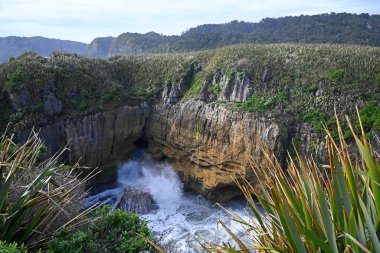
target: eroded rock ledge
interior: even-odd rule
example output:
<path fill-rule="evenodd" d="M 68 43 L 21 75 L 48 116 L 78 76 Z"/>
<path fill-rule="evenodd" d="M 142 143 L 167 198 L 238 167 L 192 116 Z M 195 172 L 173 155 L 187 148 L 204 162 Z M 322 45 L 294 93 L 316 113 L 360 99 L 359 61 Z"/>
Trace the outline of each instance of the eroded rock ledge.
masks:
<path fill-rule="evenodd" d="M 105 172 L 116 163 L 127 160 L 133 151 L 136 140 L 143 139 L 149 144 L 147 150 L 156 156 L 168 158 L 179 173 L 187 187 L 197 191 L 213 200 L 227 200 L 238 193 L 231 176 L 240 175 L 247 176 L 255 185 L 256 179 L 250 169 L 250 160 L 263 164 L 262 148 L 285 164 L 287 152 L 294 145 L 302 156 L 326 157 L 320 152 L 324 150 L 321 138 L 324 121 L 331 130 L 334 124 L 334 107 L 342 121 L 345 115 L 356 115 L 355 106 L 367 110 L 367 133 L 372 134 L 379 129 L 376 123 L 379 101 L 380 52 L 379 48 L 333 45 L 238 45 L 214 50 L 171 55 L 150 55 L 142 57 L 115 57 L 108 60 L 90 59 L 64 53 L 56 53 L 45 59 L 31 52 L 0 66 L 0 129 L 5 129 L 8 121 L 10 130 L 18 133 L 21 141 L 26 138 L 32 126 L 38 126 L 51 155 L 69 142 L 66 162 L 75 163 L 81 157 L 81 164 L 93 167 L 100 166 Z"/>
<path fill-rule="evenodd" d="M 192 99 L 182 99 L 179 103 L 173 104 L 162 102 L 150 107 L 145 102 L 138 106 L 124 106 L 114 110 L 81 117 L 64 119 L 43 127 L 39 130 L 40 136 L 44 139 L 51 155 L 68 143 L 67 162 L 73 163 L 81 159 L 80 163 L 88 166 L 106 168 L 129 158 L 135 148 L 134 142 L 139 139 L 145 139 L 148 143 L 147 152 L 156 157 L 166 157 L 180 176 L 186 188 L 196 191 L 214 201 L 226 201 L 240 194 L 235 185 L 233 177 L 247 176 L 254 184 L 255 180 L 250 164 L 252 160 L 259 163 L 263 162 L 263 150 L 279 158 L 283 163 L 287 151 L 292 145 L 291 140 L 297 136 L 306 140 L 311 137 L 312 132 L 304 126 L 297 124 L 293 115 L 287 114 L 272 113 L 265 117 L 250 113 L 232 110 L 226 106 L 215 103 L 206 103 L 200 100 Z M 21 140 L 26 138 L 31 129 L 19 133 Z M 306 143 L 302 152 L 308 152 Z"/>
<path fill-rule="evenodd" d="M 162 105 L 155 105 L 148 120 L 145 133 L 149 144 L 148 151 L 158 156 L 165 156 L 170 158 L 175 168 L 180 174 L 186 186 L 198 191 L 212 199 L 225 200 L 238 193 L 235 188 L 231 175 L 249 175 L 249 162 L 252 157 L 261 161 L 261 149 L 263 148 L 281 157 L 286 148 L 284 144 L 290 135 L 289 130 L 280 126 L 274 118 L 261 118 L 254 115 L 230 110 L 214 103 L 209 104 L 191 99 L 172 106 Z"/>
<path fill-rule="evenodd" d="M 70 163 L 74 163 L 78 161 L 83 165 L 94 167 L 106 167 L 111 166 L 129 157 L 133 152 L 135 148 L 134 142 L 142 137 L 149 107 L 144 103 L 138 106 L 124 106 L 114 110 L 80 117 L 62 119 L 54 123 L 36 129 L 48 148 L 48 155 L 51 155 L 58 151 L 67 144 L 69 152 L 66 152 L 64 158 Z M 18 135 L 21 142 L 27 138 L 31 130 L 31 128 L 23 131 Z"/>
<path fill-rule="evenodd" d="M 294 115 L 288 113 L 282 114 L 278 112 L 262 116 L 256 114 L 232 110 L 226 106 L 192 99 L 183 99 L 178 104 L 159 103 L 153 107 L 147 121 L 145 131 L 145 137 L 148 141 L 148 147 L 147 151 L 157 157 L 163 156 L 169 158 L 173 166 L 180 175 L 185 186 L 202 194 L 215 201 L 226 201 L 241 193 L 236 187 L 233 177 L 247 176 L 255 184 L 256 179 L 252 170 L 251 163 L 253 161 L 258 164 L 266 163 L 262 156 L 264 151 L 277 157 L 281 163 L 285 163 L 287 152 L 292 146 L 292 140 L 297 139 L 305 141 L 300 147 L 300 153 L 320 153 L 323 149 L 323 144 L 317 135 L 307 125 L 298 123 Z M 316 139 L 316 147 L 309 148 L 310 138 Z"/>

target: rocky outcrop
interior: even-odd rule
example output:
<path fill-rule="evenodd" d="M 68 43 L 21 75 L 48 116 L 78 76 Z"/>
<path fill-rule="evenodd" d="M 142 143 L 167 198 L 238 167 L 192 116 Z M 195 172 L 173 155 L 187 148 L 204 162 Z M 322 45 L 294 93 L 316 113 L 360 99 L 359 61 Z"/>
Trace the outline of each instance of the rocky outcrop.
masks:
<path fill-rule="evenodd" d="M 165 86 L 165 87 L 162 93 L 162 100 L 164 104 L 174 104 L 178 102 L 182 97 L 183 95 L 183 91 L 186 87 L 186 82 L 183 78 L 178 81 L 170 85 Z"/>
<path fill-rule="evenodd" d="M 213 76 L 211 83 L 203 83 L 201 90 L 200 89 L 199 99 L 206 102 L 214 101 L 235 102 L 245 102 L 253 93 L 253 89 L 250 78 L 244 73 L 234 73 L 230 76 L 222 75 L 217 71 Z M 163 101 L 167 102 L 171 97 L 169 93 Z M 176 89 L 181 88 L 177 84 Z"/>
<path fill-rule="evenodd" d="M 229 105 L 216 101 L 233 102 L 244 102 L 251 96 L 253 87 L 249 77 L 243 73 L 233 73 L 230 77 L 215 73 L 210 83 L 203 83 L 199 97 L 183 97 L 189 83 L 192 69 L 187 75 L 166 86 L 157 100 L 150 107 L 145 103 L 135 106 L 124 106 L 110 111 L 64 119 L 56 117 L 57 121 L 38 129 L 48 148 L 50 156 L 68 143 L 69 150 L 65 158 L 70 164 L 79 161 L 85 166 L 106 168 L 129 158 L 135 148 L 134 141 L 143 138 L 148 142 L 147 151 L 157 157 L 164 157 L 168 159 L 179 174 L 186 188 L 196 191 L 212 200 L 221 202 L 226 201 L 240 194 L 233 178 L 247 177 L 254 184 L 258 181 L 252 169 L 252 162 L 261 165 L 268 161 L 263 158 L 263 151 L 278 158 L 284 165 L 287 153 L 294 145 L 301 154 L 314 154 L 319 157 L 324 148 L 323 143 L 309 125 L 302 123 L 295 115 L 278 111 L 264 114 L 251 113 L 235 110 Z M 61 113 L 62 105 L 52 92 L 46 92 L 44 102 L 44 110 L 47 115 L 53 116 Z M 270 70 L 265 69 L 262 82 L 271 78 Z M 20 140 L 26 139 L 30 129 L 20 133 Z M 122 204 L 126 208 L 127 203 L 134 202 L 128 197 Z M 220 89 L 216 95 L 212 90 L 217 84 Z"/>
<path fill-rule="evenodd" d="M 125 189 L 122 197 L 118 206 L 121 210 L 142 214 L 144 214 L 148 212 L 153 208 L 154 208 L 154 202 L 153 198 L 150 193 L 142 191 L 137 189 L 132 188 L 129 188 Z"/>
<path fill-rule="evenodd" d="M 149 146 L 148 151 L 158 156 L 164 156 L 169 157 L 176 169 L 180 174 L 185 185 L 215 200 L 221 201 L 229 199 L 239 193 L 231 176 L 251 175 L 250 161 L 254 160 L 259 163 L 263 162 L 262 151 L 264 150 L 279 157 L 284 157 L 289 140 L 293 134 L 293 130 L 294 118 L 281 116 L 281 121 L 276 114 L 268 117 L 260 117 L 252 113 L 241 113 L 219 105 L 215 103 L 207 104 L 201 101 L 190 99 L 175 105 L 155 105 L 147 122 L 145 133 Z"/>
<path fill-rule="evenodd" d="M 379 67 L 380 51 L 376 49 L 347 46 L 346 50 L 338 50 L 340 46 L 304 45 L 244 45 L 203 52 L 176 55 L 123 58 L 116 57 L 109 60 L 90 60 L 73 55 L 56 54 L 46 60 L 31 53 L 2 66 L 0 97 L 2 122 L 11 122 L 10 128 L 19 131 L 37 124 L 51 155 L 69 142 L 66 160 L 72 164 L 81 158 L 81 164 L 93 167 L 99 166 L 106 171 L 108 166 L 128 158 L 134 148 L 134 142 L 141 138 L 148 142 L 148 151 L 159 157 L 167 157 L 180 174 L 186 187 L 191 188 L 215 200 L 226 200 L 239 193 L 231 176 L 247 176 L 255 185 L 256 179 L 251 169 L 251 160 L 263 165 L 263 149 L 284 163 L 288 152 L 294 145 L 302 156 L 313 154 L 317 157 L 322 157 L 323 143 L 320 138 L 322 121 L 330 122 L 334 106 L 342 119 L 344 114 L 355 115 L 354 104 L 358 104 L 361 109 L 368 102 L 378 107 L 376 77 Z M 148 46 L 161 51 L 154 38 L 171 39 L 151 33 L 142 37 L 135 34 L 125 34 L 119 38 L 94 41 L 94 51 L 103 51 L 111 40 L 116 53 L 136 54 L 148 52 Z M 137 45 L 138 40 L 152 38 L 152 45 Z M 25 139 L 31 129 L 21 132 L 19 137 Z M 149 107 L 140 103 L 144 100 L 150 103 Z M 337 73 L 339 78 L 332 77 Z"/>
<path fill-rule="evenodd" d="M 180 81 L 165 89 L 160 102 L 153 106 L 145 128 L 145 136 L 148 141 L 148 152 L 157 157 L 168 157 L 186 187 L 216 201 L 226 201 L 241 193 L 236 188 L 234 178 L 247 177 L 254 185 L 257 179 L 252 169 L 252 163 L 265 166 L 264 152 L 271 155 L 284 165 L 286 164 L 287 152 L 295 148 L 302 154 L 314 155 L 314 157 L 323 157 L 324 144 L 319 134 L 315 133 L 309 125 L 301 122 L 298 117 L 290 112 L 285 113 L 280 111 L 263 114 L 252 113 L 234 110 L 228 105 L 216 102 L 216 96 L 213 100 L 209 88 L 217 85 L 222 88 L 217 98 L 218 101 L 243 102 L 252 95 L 252 84 L 247 75 L 243 74 L 238 76 L 235 72 L 231 77 L 224 76 L 216 72 L 210 84 L 204 84 L 200 92 L 199 99 L 193 98 L 180 98 L 179 94 L 183 93 L 184 86 Z M 263 84 L 271 79 L 270 69 L 265 69 L 262 79 Z"/>
<path fill-rule="evenodd" d="M 252 169 L 252 162 L 263 165 L 267 160 L 263 159 L 263 151 L 273 155 L 278 158 L 281 163 L 285 163 L 287 152 L 294 145 L 301 154 L 314 154 L 319 157 L 324 147 L 319 137 L 309 125 L 299 122 L 294 114 L 277 112 L 261 115 L 231 109 L 228 105 L 191 98 L 182 98 L 183 91 L 186 87 L 186 81 L 181 79 L 164 89 L 159 100 L 151 107 L 144 103 L 137 106 L 126 106 L 110 111 L 61 120 L 43 127 L 39 131 L 49 149 L 50 155 L 56 152 L 67 143 L 70 150 L 66 156 L 66 160 L 71 163 L 76 162 L 80 159 L 80 163 L 87 166 L 106 168 L 129 158 L 135 148 L 134 141 L 143 138 L 148 142 L 147 152 L 152 154 L 156 157 L 164 157 L 168 159 L 179 174 L 186 188 L 196 191 L 212 200 L 221 202 L 226 201 L 240 194 L 233 179 L 243 176 L 249 178 L 254 185 L 257 179 Z M 248 77 L 243 75 L 241 79 L 222 77 L 218 80 L 214 78 L 212 83 L 221 81 L 224 91 L 229 87 L 228 99 L 245 100 L 247 92 L 251 89 Z M 26 139 L 30 129 L 20 133 L 20 139 Z M 227 96 L 222 91 L 220 96 Z"/>
<path fill-rule="evenodd" d="M 218 99 L 222 101 L 235 102 L 242 102 L 246 101 L 248 97 L 252 95 L 253 91 L 251 86 L 249 77 L 245 74 L 240 77 L 240 78 L 235 74 L 232 78 L 225 76 L 220 80 L 222 91 L 219 96 Z"/>
<path fill-rule="evenodd" d="M 103 166 L 114 164 L 127 158 L 134 150 L 134 142 L 142 136 L 147 114 L 147 106 L 143 104 L 139 106 L 124 106 L 111 111 L 93 114 L 94 115 L 85 115 L 81 117 L 65 119 L 36 129 L 39 133 L 48 149 L 49 155 L 53 154 L 66 145 L 70 151 L 66 153 L 66 158 L 69 163 L 76 163 L 79 159 L 81 164 L 92 167 Z M 31 130 L 27 129 L 19 134 L 20 141 L 26 140 Z"/>
<path fill-rule="evenodd" d="M 24 88 L 23 88 L 17 93 L 13 93 L 9 94 L 9 96 L 12 106 L 15 109 L 13 110 L 17 110 L 23 107 L 32 105 L 33 103 L 33 101 L 30 93 L 28 89 Z"/>
<path fill-rule="evenodd" d="M 87 56 L 96 58 L 97 57 L 101 58 L 105 58 L 109 57 L 109 50 L 113 40 L 114 40 L 114 37 L 99 37 L 101 38 L 96 38 L 87 46 L 84 54 Z"/>

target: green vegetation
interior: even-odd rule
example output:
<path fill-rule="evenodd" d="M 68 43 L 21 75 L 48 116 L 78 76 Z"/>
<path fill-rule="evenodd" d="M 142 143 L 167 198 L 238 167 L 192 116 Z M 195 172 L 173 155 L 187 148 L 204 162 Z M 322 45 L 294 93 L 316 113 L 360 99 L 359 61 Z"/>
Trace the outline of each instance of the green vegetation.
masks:
<path fill-rule="evenodd" d="M 380 87 L 380 72 L 378 73 L 377 73 L 375 78 L 376 80 L 375 86 L 376 85 L 378 87 Z"/>
<path fill-rule="evenodd" d="M 380 99 L 380 92 L 376 86 L 379 81 L 380 61 L 380 48 L 340 45 L 269 44 L 267 45 L 237 45 L 213 50 L 182 54 L 162 55 L 151 55 L 127 57 L 113 57 L 108 60 L 90 59 L 76 55 L 61 53 L 56 53 L 47 59 L 32 53 L 25 54 L 12 61 L 0 66 L 0 104 L 5 106 L 0 108 L 1 116 L 5 119 L 2 130 L 8 121 L 12 122 L 12 129 L 22 129 L 36 125 L 48 124 L 52 117 L 44 115 L 44 93 L 53 92 L 62 105 L 61 117 L 111 110 L 124 105 L 136 105 L 142 101 L 157 103 L 158 94 L 167 85 L 179 85 L 182 89 L 182 95 L 205 100 L 205 102 L 217 102 L 215 96 L 208 96 L 200 98 L 199 94 L 204 85 L 208 87 L 207 92 L 217 96 L 220 92 L 220 85 L 227 78 L 232 78 L 231 82 L 241 83 L 243 77 L 248 79 L 253 91 L 252 97 L 243 103 L 231 103 L 227 101 L 217 101 L 231 108 L 255 112 L 265 113 L 273 111 L 290 112 L 302 120 L 306 119 L 317 131 L 322 132 L 322 122 L 335 116 L 332 108 L 336 107 L 340 119 L 346 114 L 352 115 L 356 105 L 365 105 L 367 102 Z M 17 101 L 25 101 L 28 93 L 32 102 L 23 104 Z M 22 69 L 22 73 L 10 78 Z M 6 85 L 11 80 L 13 85 Z M 16 103 L 17 108 L 10 108 Z M 318 88 L 321 92 L 316 94 Z"/>
<path fill-rule="evenodd" d="M 78 106 L 78 110 L 82 112 L 83 111 L 85 111 L 88 107 L 88 106 L 85 100 L 83 100 L 79 102 Z"/>
<path fill-rule="evenodd" d="M 307 85 L 306 90 L 311 93 L 317 92 L 316 91 L 319 89 L 319 85 L 317 84 L 313 84 L 308 86 Z"/>
<path fill-rule="evenodd" d="M 96 211 L 93 218 L 96 220 L 87 228 L 73 232 L 64 229 L 57 233 L 50 242 L 50 246 L 47 253 L 65 253 L 69 252 L 78 253 L 132 253 L 144 251 L 149 249 L 149 244 L 136 234 L 141 235 L 147 239 L 151 239 L 150 232 L 145 221 L 139 219 L 138 214 L 126 212 L 118 209 L 110 212 L 110 206 L 104 206 L 104 207 Z"/>
<path fill-rule="evenodd" d="M 279 163 L 273 163 L 271 155 L 265 155 L 270 168 L 258 164 L 252 169 L 258 177 L 257 184 L 253 185 L 246 180 L 238 184 L 246 198 L 254 219 L 246 220 L 231 211 L 232 219 L 241 224 L 249 241 L 240 240 L 225 224 L 221 223 L 236 243 L 236 248 L 226 245 L 218 246 L 208 242 L 204 247 L 208 252 L 232 252 L 253 250 L 277 252 L 380 252 L 380 245 L 378 233 L 380 222 L 380 166 L 378 154 L 369 145 L 362 130 L 362 138 L 358 137 L 351 128 L 356 145 L 357 156 L 349 153 L 338 121 L 337 130 L 339 137 L 339 141 L 335 142 L 333 137 L 327 131 L 327 150 L 329 163 L 329 167 L 320 167 L 312 161 L 296 156 L 295 158 L 289 157 L 287 169 L 283 168 Z M 257 200 L 265 212 L 265 217 L 259 210 Z M 254 194 L 258 200 L 253 198 Z"/>
<path fill-rule="evenodd" d="M 335 69 L 337 70 L 329 71 L 327 74 L 328 79 L 331 80 L 340 80 L 344 77 L 345 73 L 344 69 Z"/>
<path fill-rule="evenodd" d="M 109 85 L 108 89 L 102 96 L 102 100 L 104 104 L 106 104 L 111 101 L 114 97 L 116 97 L 121 94 L 124 94 L 123 86 L 121 84 L 117 83 L 114 82 Z"/>
<path fill-rule="evenodd" d="M 150 87 L 144 87 L 146 88 L 140 87 L 135 87 L 133 91 L 133 94 L 137 97 L 142 99 L 147 98 L 154 97 L 158 92 L 159 91 L 157 87 L 153 86 L 148 86 Z"/>
<path fill-rule="evenodd" d="M 12 243 L 8 244 L 3 241 L 0 241 L 0 253 L 27 253 L 27 249 L 22 245 L 20 246 L 19 247 L 17 243 Z"/>
<path fill-rule="evenodd" d="M 11 137 L 3 136 L 0 143 L 0 170 L 2 174 L 0 182 L 0 231 L 0 252 L 8 253 L 27 253 L 27 248 L 33 251 L 40 248 L 44 249 L 48 246 L 48 252 L 52 253 L 67 252 L 108 252 L 113 253 L 120 252 L 138 252 L 149 249 L 149 245 L 140 236 L 150 239 L 152 238 L 146 222 L 140 219 L 138 215 L 118 210 L 110 212 L 110 207 L 106 206 L 94 211 L 94 207 L 82 211 L 81 202 L 86 194 L 84 183 L 94 175 L 94 171 L 80 180 L 76 171 L 80 168 L 57 164 L 62 152 L 46 160 L 42 160 L 45 155 L 46 148 L 34 132 L 22 147 L 14 143 Z M 91 213 L 91 219 L 87 215 Z"/>
<path fill-rule="evenodd" d="M 192 61 L 184 59 L 185 56 L 170 55 L 166 56 L 156 56 L 134 57 L 127 58 L 119 57 L 112 58 L 108 60 L 90 59 L 76 55 L 64 53 L 55 53 L 48 58 L 44 58 L 33 53 L 27 53 L 12 61 L 0 66 L 0 104 L 6 106 L 0 108 L 1 114 L 6 120 L 2 121 L 1 132 L 9 120 L 13 122 L 12 128 L 18 129 L 27 126 L 46 124 L 51 119 L 44 114 L 44 97 L 47 92 L 52 92 L 62 104 L 62 115 L 74 116 L 80 114 L 114 109 L 122 105 L 136 105 L 142 100 L 152 100 L 165 84 L 176 78 L 181 78 L 186 75 L 191 67 Z M 8 102 L 11 96 L 18 101 L 11 101 L 17 108 L 10 109 L 12 103 Z"/>
<path fill-rule="evenodd" d="M 272 99 L 266 100 L 252 96 L 253 97 L 248 98 L 246 102 L 236 104 L 235 107 L 235 108 L 240 109 L 242 109 L 249 112 L 254 112 L 263 113 L 269 111 L 275 107 L 275 103 Z"/>
<path fill-rule="evenodd" d="M 70 227 L 80 221 L 84 213 L 79 211 L 80 208 L 77 201 L 81 200 L 84 195 L 84 183 L 88 180 L 91 175 L 83 179 L 79 179 L 75 171 L 76 167 L 65 166 L 58 164 L 58 160 L 61 153 L 44 161 L 40 161 L 42 153 L 45 148 L 41 140 L 33 133 L 27 141 L 21 146 L 14 143 L 12 137 L 2 136 L 0 144 L 0 169 L 1 173 L 0 188 L 0 240 L 9 243 L 16 242 L 20 244 L 24 243 L 29 248 L 37 248 L 50 238 L 53 232 L 59 230 L 62 226 L 66 226 Z M 70 201 L 75 198 L 76 204 Z"/>
<path fill-rule="evenodd" d="M 5 82 L 5 86 L 9 89 L 10 89 L 14 88 L 16 84 L 23 81 L 25 77 L 24 78 L 25 72 L 21 66 L 17 66 L 15 71 L 10 73 L 8 73 L 7 77 L 7 81 Z"/>
<path fill-rule="evenodd" d="M 133 55 L 161 53 L 186 52 L 218 48 L 234 44 L 249 43 L 327 43 L 360 44 L 365 45 L 380 46 L 380 15 L 337 13 L 330 13 L 310 16 L 304 15 L 291 17 L 271 18 L 266 18 L 257 23 L 252 23 L 240 21 L 234 21 L 223 24 L 207 24 L 192 28 L 183 33 L 179 36 L 166 36 L 151 32 L 145 34 L 131 33 L 124 33 L 115 38 L 97 38 L 90 45 L 87 54 L 93 57 L 104 57 L 108 55 Z"/>
<path fill-rule="evenodd" d="M 225 75 L 229 78 L 232 78 L 235 73 L 235 70 L 231 69 L 232 68 L 227 68 L 226 73 L 225 71 Z"/>
<path fill-rule="evenodd" d="M 211 89 L 213 94 L 217 96 L 218 96 L 219 92 L 220 92 L 220 88 L 219 84 L 216 84 L 212 85 Z"/>
<path fill-rule="evenodd" d="M 374 136 L 374 131 L 376 131 L 380 130 L 380 107 L 377 103 L 376 101 L 368 101 L 359 111 L 360 116 L 361 114 L 361 122 L 357 120 L 353 122 L 353 125 L 356 131 L 359 131 L 361 128 L 361 123 L 363 128 L 363 129 L 367 139 L 372 140 Z M 353 138 L 352 132 L 346 125 L 345 127 L 342 123 L 343 133 L 344 131 L 344 136 L 346 139 Z"/>
<path fill-rule="evenodd" d="M 364 107 L 360 110 L 361 119 L 363 124 L 364 127 L 365 125 L 365 132 L 367 132 L 371 130 L 369 129 L 380 130 L 380 106 L 375 101 L 371 101 L 367 103 L 366 103 Z M 355 124 L 358 129 L 359 126 L 359 122 Z"/>
<path fill-rule="evenodd" d="M 202 79 L 198 76 L 196 76 L 191 79 L 188 87 L 184 94 L 184 96 L 190 96 L 197 97 L 199 94 L 201 90 L 202 86 Z"/>
<path fill-rule="evenodd" d="M 315 109 L 317 110 L 307 111 L 304 113 L 303 114 L 303 121 L 310 124 L 312 126 L 318 131 L 321 132 L 323 132 L 325 128 L 328 124 L 326 124 L 326 120 L 328 119 L 328 114 L 324 112 L 319 109 Z"/>

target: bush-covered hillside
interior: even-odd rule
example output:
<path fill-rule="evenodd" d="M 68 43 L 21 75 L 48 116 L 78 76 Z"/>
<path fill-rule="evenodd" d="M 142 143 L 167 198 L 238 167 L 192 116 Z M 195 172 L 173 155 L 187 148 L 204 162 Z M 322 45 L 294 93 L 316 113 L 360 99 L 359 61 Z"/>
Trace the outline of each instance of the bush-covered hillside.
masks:
<path fill-rule="evenodd" d="M 132 105 L 142 101 L 153 102 L 165 87 L 180 83 L 185 86 L 180 97 L 193 97 L 209 103 L 214 102 L 225 104 L 232 109 L 266 114 L 277 112 L 289 112 L 298 115 L 301 120 L 309 123 L 317 129 L 322 130 L 322 122 L 330 120 L 335 106 L 339 115 L 353 112 L 356 104 L 365 112 L 364 119 L 368 124 L 368 132 L 373 128 L 379 129 L 380 48 L 371 47 L 331 45 L 274 44 L 272 45 L 248 45 L 232 46 L 220 49 L 194 53 L 165 55 L 154 55 L 127 57 L 115 57 L 108 60 L 90 59 L 76 55 L 56 53 L 47 59 L 32 53 L 26 54 L 6 64 L 0 65 L 0 96 L 2 124 L 11 120 L 18 128 L 46 123 L 58 116 L 66 117 L 108 110 L 123 105 Z M 224 99 L 220 94 L 228 82 L 242 82 L 244 79 L 253 93 L 242 103 Z"/>
<path fill-rule="evenodd" d="M 229 45 L 247 43 L 329 43 L 354 44 L 380 46 L 380 15 L 337 13 L 329 13 L 309 16 L 305 15 L 276 18 L 266 18 L 257 23 L 234 21 L 223 24 L 206 24 L 191 28 L 180 35 L 167 36 L 153 32 L 144 34 L 132 33 L 124 33 L 115 38 L 109 37 L 95 38 L 90 44 L 39 37 L 26 38 L 13 36 L 0 39 L 0 63 L 5 62 L 11 57 L 16 57 L 27 51 L 33 51 L 43 56 L 47 56 L 56 51 L 65 51 L 95 58 L 106 58 L 110 56 L 125 55 L 136 55 L 156 53 L 162 53 L 185 52 L 217 48 Z"/>
<path fill-rule="evenodd" d="M 331 43 L 356 44 L 376 46 L 380 46 L 380 15 L 337 13 L 330 14 L 292 16 L 277 18 L 266 18 L 257 23 L 233 21 L 229 23 L 221 24 L 207 24 L 198 26 L 190 29 L 179 36 L 165 36 L 152 32 L 144 34 L 130 33 L 124 33 L 113 39 L 112 43 L 109 43 L 109 38 L 98 38 L 91 43 L 87 55 L 94 57 L 99 57 L 119 55 L 135 55 L 152 53 L 184 52 L 216 48 L 234 44 L 245 43 L 283 43 L 287 42 L 300 43 Z M 106 56 L 104 50 L 108 45 L 108 53 Z M 102 50 L 98 52 L 94 48 L 101 48 Z"/>

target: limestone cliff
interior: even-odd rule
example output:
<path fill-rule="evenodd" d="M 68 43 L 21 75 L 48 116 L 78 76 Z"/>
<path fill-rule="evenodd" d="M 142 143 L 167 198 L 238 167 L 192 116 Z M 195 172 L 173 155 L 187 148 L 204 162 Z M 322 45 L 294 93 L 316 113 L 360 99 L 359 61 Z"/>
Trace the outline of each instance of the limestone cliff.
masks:
<path fill-rule="evenodd" d="M 164 156 L 169 158 L 176 170 L 180 174 L 185 186 L 202 194 L 213 200 L 222 201 L 228 200 L 239 193 L 234 182 L 233 177 L 247 176 L 254 184 L 256 179 L 252 170 L 251 162 L 261 164 L 263 160 L 263 151 L 273 155 L 278 158 L 280 162 L 284 163 L 287 156 L 287 151 L 292 148 L 292 141 L 296 138 L 302 139 L 303 143 L 301 152 L 310 154 L 323 151 L 323 144 L 318 140 L 320 136 L 304 125 L 296 121 L 295 115 L 274 113 L 265 117 L 252 113 L 234 111 L 227 107 L 216 103 L 206 103 L 199 100 L 186 99 L 174 105 L 158 104 L 153 107 L 145 129 L 145 135 L 149 144 L 148 151 L 158 157 Z M 317 147 L 315 149 L 311 148 L 309 139 L 312 134 Z"/>
<path fill-rule="evenodd" d="M 167 103 L 163 100 L 150 108 L 144 103 L 138 106 L 124 106 L 111 111 L 60 120 L 37 129 L 44 140 L 50 155 L 56 152 L 68 143 L 69 150 L 65 157 L 69 163 L 74 163 L 80 160 L 81 164 L 94 167 L 108 168 L 128 158 L 133 152 L 135 147 L 134 142 L 139 139 L 144 138 L 148 143 L 147 152 L 158 158 L 166 157 L 180 176 L 186 188 L 193 190 L 215 201 L 226 201 L 239 194 L 232 177 L 247 176 L 254 184 L 255 180 L 250 162 L 262 163 L 263 151 L 278 157 L 283 163 L 287 150 L 291 148 L 292 140 L 298 135 L 306 145 L 302 145 L 304 153 L 310 153 L 314 151 L 310 146 L 310 135 L 313 131 L 305 125 L 299 125 L 293 115 L 285 115 L 274 113 L 264 117 L 257 114 L 237 111 L 217 103 L 206 103 L 200 100 L 185 98 L 174 104 Z M 28 136 L 30 128 L 20 133 L 20 142 Z M 318 135 L 314 133 L 313 140 L 317 140 Z"/>
<path fill-rule="evenodd" d="M 236 112 L 215 103 L 209 104 L 191 99 L 172 106 L 156 105 L 152 110 L 151 115 L 148 119 L 145 133 L 149 144 L 148 152 L 158 155 L 163 155 L 170 158 L 175 168 L 180 174 L 186 186 L 203 194 L 212 199 L 226 200 L 239 192 L 235 190 L 235 185 L 231 176 L 235 176 L 251 174 L 249 163 L 253 157 L 260 163 L 262 156 L 262 148 L 279 157 L 283 157 L 291 130 L 279 124 L 275 117 L 265 118 L 249 113 Z"/>
<path fill-rule="evenodd" d="M 94 167 L 105 167 L 114 165 L 130 156 L 135 147 L 133 143 L 142 136 L 147 114 L 147 107 L 145 103 L 139 106 L 124 106 L 111 111 L 78 117 L 59 120 L 51 124 L 35 129 L 43 139 L 45 144 L 48 148 L 48 156 L 58 151 L 67 144 L 69 150 L 64 157 L 71 163 L 79 161 L 83 165 Z M 31 129 L 26 129 L 19 134 L 19 138 L 21 142 L 29 136 Z"/>
<path fill-rule="evenodd" d="M 251 168 L 251 162 L 261 164 L 263 160 L 263 150 L 269 154 L 276 156 L 280 163 L 285 163 L 288 151 L 292 152 L 293 144 L 301 155 L 313 155 L 317 160 L 323 157 L 323 125 L 334 127 L 334 107 L 340 118 L 355 113 L 355 105 L 365 109 L 367 125 L 365 131 L 370 133 L 379 128 L 380 102 L 380 48 L 359 47 L 288 45 L 245 45 L 203 52 L 178 55 L 111 58 L 107 60 L 97 60 L 65 54 L 56 54 L 46 59 L 32 53 L 0 66 L 0 119 L 11 122 L 11 128 L 20 135 L 20 141 L 26 138 L 32 126 L 36 126 L 52 154 L 69 142 L 66 160 L 71 163 L 81 158 L 81 164 L 94 167 L 99 166 L 107 171 L 108 167 L 129 158 L 137 140 L 144 139 L 148 144 L 147 151 L 156 156 L 167 158 L 180 175 L 186 187 L 217 201 L 225 201 L 239 194 L 231 176 L 246 176 L 254 185 L 257 180 Z"/>

